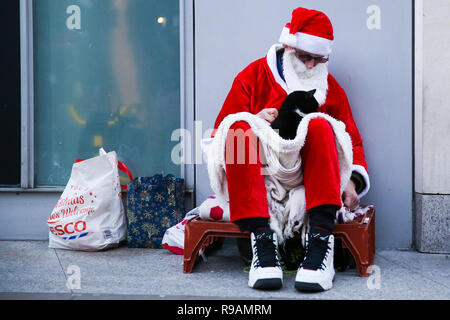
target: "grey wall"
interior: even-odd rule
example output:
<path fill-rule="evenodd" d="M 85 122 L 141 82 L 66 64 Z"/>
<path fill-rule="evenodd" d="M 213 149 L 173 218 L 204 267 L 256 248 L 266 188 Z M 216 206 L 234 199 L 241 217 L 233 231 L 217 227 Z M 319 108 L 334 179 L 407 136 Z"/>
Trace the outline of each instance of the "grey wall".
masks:
<path fill-rule="evenodd" d="M 20 192 L 2 192 L 0 195 L 0 240 L 41 240 L 48 239 L 48 234 L 49 230 L 46 222 L 55 205 L 60 197 L 61 193 L 49 192 L 36 192 L 32 193 Z"/>
<path fill-rule="evenodd" d="M 424 0 L 423 37 L 423 113 L 422 115 L 423 139 L 421 160 L 423 169 L 422 176 L 422 184 L 415 190 L 418 192 L 440 194 L 450 194 L 450 144 L 449 107 L 450 93 L 449 89 L 450 77 L 448 66 L 448 62 L 450 58 L 450 2 L 446 0 Z"/>
<path fill-rule="evenodd" d="M 450 119 L 448 102 L 450 98 L 449 84 L 450 80 L 449 71 L 450 55 L 450 2 L 446 0 L 416 1 L 416 52 L 415 133 L 415 192 L 416 215 L 415 244 L 418 251 L 436 253 L 450 253 L 450 143 Z"/>
<path fill-rule="evenodd" d="M 385 0 L 368 1 L 364 0 L 306 0 L 301 2 L 302 6 L 324 11 L 332 21 L 335 33 L 335 46 L 330 61 L 330 71 L 346 91 L 352 108 L 354 117 L 363 137 L 371 182 L 371 190 L 361 201 L 365 204 L 375 204 L 377 209 L 376 226 L 376 245 L 380 248 L 410 248 L 412 241 L 412 71 L 412 6 L 410 0 L 389 1 Z M 277 41 L 283 26 L 290 18 L 292 10 L 299 5 L 298 1 L 289 0 L 278 2 L 267 0 L 251 0 L 241 1 L 195 0 L 195 118 L 203 121 L 203 130 L 213 127 L 214 121 L 237 73 L 255 59 L 265 56 L 270 46 Z M 197 205 L 211 194 L 206 165 L 197 165 L 196 180 Z M 368 29 L 367 20 L 372 14 L 366 12 L 370 5 L 377 5 L 380 10 L 380 29 Z"/>

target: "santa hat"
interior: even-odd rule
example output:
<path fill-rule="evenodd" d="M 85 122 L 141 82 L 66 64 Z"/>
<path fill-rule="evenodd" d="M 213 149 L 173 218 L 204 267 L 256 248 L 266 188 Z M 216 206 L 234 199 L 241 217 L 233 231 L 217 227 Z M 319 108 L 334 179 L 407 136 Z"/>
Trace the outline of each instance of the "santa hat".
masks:
<path fill-rule="evenodd" d="M 291 21 L 287 23 L 283 29 L 279 39 L 280 43 L 314 54 L 328 56 L 331 52 L 334 38 L 332 25 L 328 17 L 322 12 L 300 7 L 292 11 L 292 17 Z"/>

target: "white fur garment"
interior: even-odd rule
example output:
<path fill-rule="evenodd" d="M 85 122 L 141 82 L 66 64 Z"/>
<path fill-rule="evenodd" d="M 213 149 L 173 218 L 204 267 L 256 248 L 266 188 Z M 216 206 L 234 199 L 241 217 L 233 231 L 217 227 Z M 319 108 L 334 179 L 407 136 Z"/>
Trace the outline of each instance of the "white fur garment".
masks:
<path fill-rule="evenodd" d="M 226 206 L 224 219 L 229 221 L 228 190 L 225 161 L 225 144 L 228 131 L 235 122 L 244 121 L 248 123 L 261 144 L 265 158 L 266 168 L 265 182 L 269 207 L 270 221 L 270 226 L 277 234 L 280 243 L 289 238 L 293 238 L 295 232 L 301 232 L 303 241 L 309 225 L 305 211 L 306 205 L 300 151 L 305 141 L 310 120 L 316 118 L 323 118 L 329 122 L 334 132 L 338 155 L 341 184 L 341 195 L 350 178 L 352 169 L 352 143 L 349 135 L 345 130 L 345 124 L 324 113 L 313 113 L 306 115 L 300 123 L 295 140 L 284 140 L 270 126 L 266 121 L 248 112 L 241 112 L 234 114 L 228 115 L 221 123 L 215 135 L 208 146 L 203 145 L 206 158 L 210 183 L 217 199 L 208 199 L 200 207 L 200 216 L 203 207 L 210 206 L 210 201 L 217 201 L 222 207 Z"/>

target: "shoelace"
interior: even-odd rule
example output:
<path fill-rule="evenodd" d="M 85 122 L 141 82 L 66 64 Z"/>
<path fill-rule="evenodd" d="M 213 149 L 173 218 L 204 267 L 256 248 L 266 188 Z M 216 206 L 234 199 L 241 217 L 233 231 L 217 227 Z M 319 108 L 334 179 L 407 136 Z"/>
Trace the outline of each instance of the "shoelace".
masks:
<path fill-rule="evenodd" d="M 319 269 L 324 270 L 326 265 L 324 263 L 327 258 L 329 253 L 331 249 L 328 243 L 329 236 L 324 237 L 320 237 L 320 234 L 310 234 L 307 245 L 306 250 L 305 259 L 301 265 L 304 269 L 317 270 Z"/>
<path fill-rule="evenodd" d="M 266 234 L 262 234 L 257 236 L 256 237 L 254 246 L 256 255 L 254 267 L 271 267 L 280 266 L 279 262 L 277 258 L 277 249 L 272 238 Z"/>

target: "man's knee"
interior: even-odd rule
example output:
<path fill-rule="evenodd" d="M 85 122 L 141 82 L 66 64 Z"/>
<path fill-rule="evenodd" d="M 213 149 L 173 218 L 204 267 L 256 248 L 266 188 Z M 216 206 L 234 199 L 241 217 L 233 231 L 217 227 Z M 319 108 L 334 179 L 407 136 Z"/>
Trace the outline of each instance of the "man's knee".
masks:
<path fill-rule="evenodd" d="M 244 121 L 238 121 L 234 123 L 231 125 L 230 130 L 235 130 L 240 129 L 244 131 L 244 132 L 249 129 L 251 128 L 248 122 Z"/>
<path fill-rule="evenodd" d="M 258 140 L 252 129 L 248 122 L 244 121 L 236 121 L 230 128 L 227 134 L 225 149 L 226 164 L 256 164 L 260 162 L 258 155 L 259 149 Z"/>
<path fill-rule="evenodd" d="M 249 123 L 245 121 L 237 121 L 232 125 L 228 131 L 227 136 L 227 143 L 228 143 L 235 140 L 238 144 L 240 144 L 244 145 L 246 140 L 250 142 L 252 146 L 256 146 L 257 138 L 251 127 Z"/>
<path fill-rule="evenodd" d="M 329 134 L 333 132 L 330 124 L 326 119 L 322 118 L 318 117 L 320 118 L 315 118 L 310 120 L 308 127 L 308 134 L 318 134 L 320 135 Z"/>

